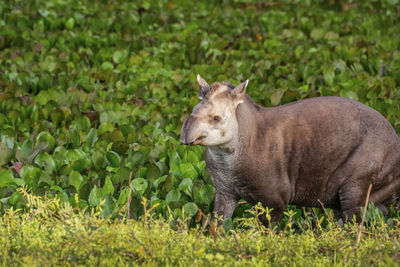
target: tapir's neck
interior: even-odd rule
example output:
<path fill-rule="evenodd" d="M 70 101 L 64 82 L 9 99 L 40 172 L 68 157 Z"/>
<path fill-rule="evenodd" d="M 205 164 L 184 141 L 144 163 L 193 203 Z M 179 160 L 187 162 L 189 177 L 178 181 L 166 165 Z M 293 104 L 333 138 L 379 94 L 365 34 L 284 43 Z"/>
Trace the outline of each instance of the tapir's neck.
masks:
<path fill-rule="evenodd" d="M 237 107 L 236 112 L 236 118 L 237 124 L 234 130 L 233 138 L 228 142 L 224 144 L 216 146 L 209 146 L 208 148 L 212 154 L 223 156 L 223 155 L 227 156 L 236 154 L 236 155 L 241 153 L 243 147 L 247 146 L 247 142 L 256 129 L 262 112 L 266 109 L 256 104 L 251 98 L 246 95 L 245 100 Z"/>

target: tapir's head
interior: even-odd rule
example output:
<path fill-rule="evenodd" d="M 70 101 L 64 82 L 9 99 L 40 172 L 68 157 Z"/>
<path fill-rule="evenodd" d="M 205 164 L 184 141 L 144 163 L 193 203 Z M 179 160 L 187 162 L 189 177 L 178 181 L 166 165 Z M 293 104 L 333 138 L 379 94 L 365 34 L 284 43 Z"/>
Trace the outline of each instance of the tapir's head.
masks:
<path fill-rule="evenodd" d="M 226 82 L 218 82 L 214 83 L 210 86 L 205 80 L 198 75 L 197 79 L 200 86 L 199 93 L 200 103 L 195 106 L 192 113 L 184 123 L 181 132 L 180 142 L 190 145 L 194 144 L 210 146 L 216 146 L 225 144 L 231 141 L 238 131 L 238 125 L 235 112 L 238 105 L 244 101 L 248 80 L 236 87 Z"/>

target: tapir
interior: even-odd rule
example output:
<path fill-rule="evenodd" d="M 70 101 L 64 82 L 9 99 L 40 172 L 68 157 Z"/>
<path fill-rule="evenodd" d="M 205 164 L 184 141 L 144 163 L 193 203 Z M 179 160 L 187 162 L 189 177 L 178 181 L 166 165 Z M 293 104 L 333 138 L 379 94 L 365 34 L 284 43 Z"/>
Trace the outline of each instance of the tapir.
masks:
<path fill-rule="evenodd" d="M 321 207 L 330 208 L 345 221 L 355 219 L 360 220 L 360 207 L 365 204 L 369 184 L 373 185 L 368 199 L 385 212 L 387 204 L 396 202 L 400 195 L 400 143 L 397 133 L 388 121 L 377 111 L 355 100 L 333 96 L 316 97 L 294 102 L 280 106 L 266 108 L 255 103 L 246 93 L 248 80 L 235 87 L 227 82 L 216 82 L 210 85 L 198 75 L 200 103 L 195 106 L 192 112 L 182 126 L 180 140 L 184 145 L 206 145 L 205 156 L 206 165 L 215 187 L 214 211 L 225 219 L 231 217 L 238 201 L 242 199 L 253 205 L 259 203 L 273 209 L 270 215 L 272 221 L 278 221 L 289 204 L 307 207 Z M 264 217 L 263 223 L 268 223 Z"/>

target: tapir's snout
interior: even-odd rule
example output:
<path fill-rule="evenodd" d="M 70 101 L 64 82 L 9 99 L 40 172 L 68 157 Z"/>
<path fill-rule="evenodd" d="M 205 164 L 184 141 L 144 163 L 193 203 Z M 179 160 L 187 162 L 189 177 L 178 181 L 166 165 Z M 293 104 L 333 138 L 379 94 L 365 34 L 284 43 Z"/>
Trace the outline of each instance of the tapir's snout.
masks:
<path fill-rule="evenodd" d="M 192 115 L 189 116 L 189 117 L 184 123 L 181 130 L 180 142 L 186 145 L 195 145 L 202 144 L 202 141 L 206 138 L 207 134 L 203 129 L 202 131 L 197 122 L 196 124 L 196 117 Z"/>
<path fill-rule="evenodd" d="M 180 139 L 181 143 L 183 143 L 185 145 L 193 145 L 194 143 L 194 141 L 190 142 L 188 142 L 184 140 Z"/>
<path fill-rule="evenodd" d="M 192 138 L 190 138 L 190 131 L 194 121 L 194 118 L 191 114 L 186 121 L 184 123 L 181 130 L 180 141 L 182 143 L 186 145 L 193 145 L 194 143 L 194 139 Z"/>

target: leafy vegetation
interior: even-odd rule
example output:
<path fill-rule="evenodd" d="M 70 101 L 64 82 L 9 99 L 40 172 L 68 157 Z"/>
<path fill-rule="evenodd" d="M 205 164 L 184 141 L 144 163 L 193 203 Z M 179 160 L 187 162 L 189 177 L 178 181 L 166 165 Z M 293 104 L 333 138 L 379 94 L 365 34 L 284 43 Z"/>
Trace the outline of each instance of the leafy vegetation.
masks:
<path fill-rule="evenodd" d="M 297 1 L 295 5 L 288 1 L 253 3 L 249 1 L 235 1 L 231 3 L 178 1 L 96 1 L 90 4 L 74 0 L 64 1 L 3 1 L 0 5 L 1 14 L 0 23 L 0 82 L 3 89 L 0 95 L 0 213 L 10 207 L 23 208 L 27 201 L 15 190 L 25 184 L 36 194 L 50 198 L 57 197 L 81 208 L 98 205 L 103 198 L 103 216 L 111 215 L 128 202 L 129 189 L 132 188 L 131 217 L 138 218 L 144 213 L 139 203 L 142 196 L 149 199 L 151 205 L 159 204 L 155 212 L 166 217 L 170 208 L 176 218 L 182 215 L 182 206 L 192 217 L 200 210 L 205 214 L 211 211 L 214 191 L 205 168 L 203 147 L 184 147 L 178 140 L 182 121 L 197 102 L 195 75 L 200 72 L 207 80 L 228 80 L 234 83 L 250 78 L 249 94 L 257 101 L 267 106 L 276 105 L 307 97 L 322 95 L 340 95 L 357 99 L 380 111 L 399 130 L 400 37 L 398 1 L 365 1 L 361 3 L 326 1 Z"/>
<path fill-rule="evenodd" d="M 45 251 L 54 250 L 60 261 L 93 264 L 107 255 L 119 255 L 113 262 L 129 260 L 150 263 L 144 247 L 131 236 L 134 231 L 140 240 L 164 244 L 161 250 L 153 249 L 154 262 L 175 264 L 177 255 L 185 254 L 187 262 L 215 263 L 262 256 L 263 260 L 289 264 L 300 258 L 312 263 L 376 263 L 379 254 L 391 263 L 398 261 L 398 211 L 391 210 L 387 219 L 373 206 L 367 212 L 367 222 L 372 228 L 359 250 L 349 245 L 353 241 L 355 225 L 337 229 L 326 213 L 318 210 L 292 207 L 287 211 L 281 225 L 264 235 L 247 225 L 251 230 L 224 236 L 213 241 L 212 236 L 197 235 L 202 226 L 209 228 L 206 215 L 212 211 L 214 189 L 205 167 L 203 147 L 185 147 L 179 143 L 180 126 L 198 100 L 196 78 L 198 72 L 208 81 L 229 81 L 235 84 L 250 78 L 248 94 L 264 106 L 273 106 L 304 98 L 325 95 L 337 95 L 357 99 L 381 112 L 399 132 L 400 128 L 400 20 L 400 9 L 398 0 L 338 1 L 291 1 L 287 0 L 256 2 L 244 0 L 226 1 L 149 0 L 131 1 L 90 1 L 65 0 L 43 1 L 7 0 L 0 3 L 0 199 L 2 258 L 3 262 L 27 262 L 36 258 L 45 263 L 55 258 Z M 23 188 L 63 209 L 67 217 L 46 213 L 48 220 L 35 216 L 23 215 L 18 209 L 28 212 L 32 205 Z M 124 218 L 143 219 L 149 216 L 161 217 L 152 226 L 130 220 L 127 224 L 110 220 Z M 249 206 L 243 203 L 235 211 L 235 217 L 243 217 Z M 97 248 L 87 242 L 98 244 L 104 236 L 108 246 Z M 230 229 L 241 221 L 226 221 L 225 228 Z M 97 210 L 93 218 L 80 211 Z M 286 257 L 282 257 L 283 244 L 288 245 Z M 376 228 L 372 222 L 380 220 L 380 228 Z M 44 245 L 39 249 L 33 249 L 39 243 Z M 173 239 L 175 245 L 165 245 Z"/>
<path fill-rule="evenodd" d="M 400 8 L 397 0 L 374 1 L 276 1 L 254 2 L 245 0 L 225 1 L 148 0 L 134 1 L 43 1 L 6 0 L 0 3 L 0 261 L 3 265 L 129 265 L 226 265 L 269 265 L 396 265 L 399 261 L 399 212 L 391 208 L 387 218 L 371 204 L 366 213 L 366 230 L 352 223 L 340 227 L 330 211 L 292 207 L 287 210 L 281 224 L 265 229 L 253 216 L 270 210 L 260 207 L 251 208 L 245 203 L 236 208 L 233 220 L 226 221 L 222 229 L 210 221 L 214 190 L 205 166 L 203 147 L 184 147 L 179 141 L 180 126 L 197 101 L 195 76 L 199 73 L 209 81 L 229 81 L 235 84 L 250 78 L 249 94 L 258 102 L 266 106 L 272 106 L 319 95 L 338 95 L 357 99 L 381 112 L 400 131 L 399 89 L 400 79 Z"/>
<path fill-rule="evenodd" d="M 101 219 L 101 207 L 95 207 L 88 213 L 54 199 L 44 201 L 39 197 L 28 194 L 22 187 L 19 191 L 28 200 L 25 213 L 8 210 L 0 219 L 0 264 L 6 266 L 44 266 L 51 265 L 74 266 L 78 265 L 87 266 L 154 266 L 158 265 L 167 266 L 250 266 L 288 265 L 311 266 L 327 266 L 331 265 L 344 266 L 391 266 L 398 265 L 400 258 L 400 220 L 394 220 L 394 225 L 390 226 L 379 219 L 371 221 L 368 232 L 364 232 L 360 242 L 356 245 L 355 241 L 359 230 L 358 225 L 350 223 L 342 227 L 338 226 L 336 220 L 329 218 L 327 227 L 321 227 L 322 220 L 315 218 L 306 221 L 290 219 L 286 227 L 280 231 L 261 229 L 259 224 L 251 217 L 240 222 L 247 227 L 228 232 L 212 226 L 207 229 L 203 227 L 189 228 L 187 219 L 181 219 L 175 231 L 171 226 L 172 220 L 154 219 L 151 212 L 146 211 L 142 220 L 121 220 Z M 294 223 L 305 223 L 301 234 L 295 234 Z"/>

